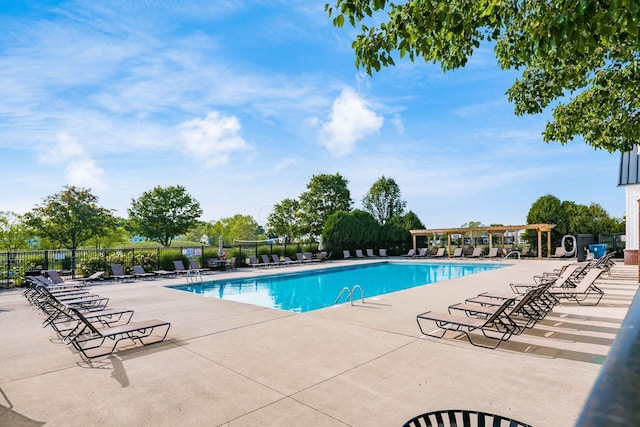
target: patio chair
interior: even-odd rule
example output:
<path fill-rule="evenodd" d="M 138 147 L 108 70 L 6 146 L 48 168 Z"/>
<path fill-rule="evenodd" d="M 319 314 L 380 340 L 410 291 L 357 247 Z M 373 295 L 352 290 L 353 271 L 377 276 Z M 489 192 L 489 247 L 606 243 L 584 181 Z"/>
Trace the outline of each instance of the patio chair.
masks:
<path fill-rule="evenodd" d="M 366 256 L 369 257 L 375 257 L 373 250 L 374 249 L 366 249 Z"/>
<path fill-rule="evenodd" d="M 111 277 L 110 278 L 123 281 L 126 280 L 135 279 L 134 275 L 125 274 L 123 268 L 121 264 L 111 264 L 110 266 L 112 273 Z"/>
<path fill-rule="evenodd" d="M 139 265 L 134 265 L 136 266 L 132 266 L 132 269 L 134 278 L 138 278 L 142 279 L 149 278 L 155 278 L 159 275 L 156 273 L 150 272 L 146 272 L 143 267 Z"/>
<path fill-rule="evenodd" d="M 49 301 L 43 311 L 49 316 L 42 323 L 41 327 L 51 326 L 58 335 L 62 341 L 76 335 L 81 323 L 75 318 L 72 310 L 68 307 L 60 303 Z M 134 313 L 133 309 L 126 308 L 107 308 L 97 311 L 81 311 L 88 321 L 104 327 L 110 327 L 129 323 Z"/>
<path fill-rule="evenodd" d="M 176 275 L 181 275 L 179 274 L 188 275 L 190 274 L 188 269 L 186 269 L 182 260 L 175 260 L 173 261 L 174 267 L 174 271 Z"/>
<path fill-rule="evenodd" d="M 460 246 L 459 248 L 455 248 L 454 253 L 450 256 L 453 258 L 461 258 L 463 255 L 463 250 Z"/>
<path fill-rule="evenodd" d="M 249 259 L 249 266 L 254 268 L 262 266 L 258 260 L 256 256 L 250 256 Z"/>
<path fill-rule="evenodd" d="M 414 257 L 419 258 L 426 258 L 428 255 L 428 248 L 422 248 L 418 251 L 420 252 Z M 442 249 L 444 249 L 443 247 Z"/>
<path fill-rule="evenodd" d="M 45 272 L 46 276 L 48 276 L 53 283 L 54 284 L 61 284 L 66 282 L 62 279 L 62 278 L 57 270 L 46 270 Z"/>
<path fill-rule="evenodd" d="M 36 285 L 35 289 L 37 293 L 33 298 L 33 304 L 41 308 L 48 302 L 54 301 L 62 304 L 68 307 L 79 308 L 89 310 L 101 310 L 105 308 L 109 301 L 109 297 L 102 297 L 98 295 L 87 292 L 85 293 L 75 293 L 71 292 L 66 294 L 57 293 L 59 294 L 52 293 L 47 287 Z"/>
<path fill-rule="evenodd" d="M 270 260 L 269 256 L 265 254 L 261 254 L 260 256 L 262 261 L 261 264 L 263 266 L 269 267 L 273 267 L 277 266 L 275 263 Z"/>
<path fill-rule="evenodd" d="M 402 427 L 421 427 L 425 426 L 430 427 L 434 426 L 441 427 L 455 427 L 498 426 L 521 427 L 532 427 L 531 425 L 503 416 L 479 411 L 454 409 L 452 410 L 444 410 L 428 412 L 417 416 L 404 423 Z"/>
<path fill-rule="evenodd" d="M 514 334 L 520 333 L 526 328 L 531 328 L 548 313 L 547 306 L 536 302 L 536 299 L 540 297 L 541 293 L 545 292 L 548 285 L 541 285 L 537 288 L 532 288 L 525 294 L 515 299 L 513 305 L 510 306 L 503 312 L 512 320 L 521 327 L 521 331 L 515 331 Z M 449 314 L 454 310 L 462 311 L 469 317 L 476 317 L 485 318 L 491 315 L 501 308 L 501 303 L 496 303 L 495 305 L 491 302 L 487 303 L 484 298 L 492 298 L 486 294 L 482 294 L 477 297 L 468 299 L 463 303 L 459 303 L 449 306 Z M 491 301 L 498 301 L 496 298 Z"/>
<path fill-rule="evenodd" d="M 189 270 L 192 272 L 200 273 L 212 271 L 208 268 L 204 268 L 200 265 L 199 261 L 194 259 L 189 261 Z"/>
<path fill-rule="evenodd" d="M 415 250 L 413 248 L 408 250 L 407 254 L 401 255 L 404 257 L 414 257 L 415 255 Z"/>
<path fill-rule="evenodd" d="M 581 305 L 598 305 L 605 292 L 595 285 L 595 281 L 600 277 L 604 270 L 595 268 L 589 271 L 576 285 L 576 287 L 570 288 L 552 286 L 548 289 L 550 293 L 557 298 L 563 299 L 561 298 L 572 300 Z M 597 299 L 597 301 L 586 304 L 587 299 L 590 299 L 594 295 Z"/>
<path fill-rule="evenodd" d="M 74 279 L 82 283 L 88 283 L 100 280 L 102 280 L 105 273 L 105 271 L 97 271 L 87 277 L 83 278 L 80 278 Z"/>
<path fill-rule="evenodd" d="M 316 257 L 313 256 L 312 252 L 304 252 L 303 254 L 305 261 L 310 262 L 320 262 L 321 260 L 320 258 Z"/>
<path fill-rule="evenodd" d="M 355 252 L 357 258 L 365 258 L 365 257 L 361 249 L 356 249 Z"/>
<path fill-rule="evenodd" d="M 422 334 L 437 338 L 443 338 L 447 331 L 462 332 L 472 345 L 491 349 L 495 349 L 502 341 L 507 340 L 515 333 L 521 332 L 521 327 L 508 317 L 504 312 L 513 304 L 514 298 L 503 301 L 497 310 L 492 314 L 484 318 L 478 318 L 427 311 L 416 316 L 416 320 Z M 476 330 L 480 331 L 487 338 L 493 342 L 493 345 L 486 344 L 474 341 L 471 332 Z M 439 329 L 429 332 L 424 331 L 421 321 L 425 320 L 432 321 Z M 438 333 L 441 329 L 443 333 Z"/>
<path fill-rule="evenodd" d="M 142 321 L 131 322 L 127 324 L 113 327 L 99 328 L 89 321 L 79 310 L 71 308 L 74 317 L 79 323 L 77 330 L 63 341 L 66 344 L 72 344 L 74 348 L 80 352 L 86 359 L 91 359 L 112 354 L 120 342 L 124 340 L 130 340 L 134 342 L 138 342 L 144 346 L 164 341 L 170 328 L 170 323 L 160 319 L 153 319 Z M 109 342 L 112 345 L 104 346 L 105 342 Z"/>
<path fill-rule="evenodd" d="M 542 275 L 534 276 L 534 283 L 524 284 L 526 283 L 511 283 L 510 286 L 513 291 L 520 294 L 527 291 L 528 289 L 536 286 L 541 283 L 551 282 L 554 287 L 559 288 L 567 288 L 576 287 L 575 280 L 581 276 L 575 274 L 583 270 L 583 266 L 576 264 L 570 264 L 563 269 L 561 273 L 554 277 L 553 275 Z"/>
<path fill-rule="evenodd" d="M 443 246 L 441 249 L 440 247 L 434 255 L 432 256 L 436 258 L 441 258 L 445 256 L 446 252 L 446 250 Z M 425 248 L 425 252 L 426 254 L 426 250 Z M 422 254 L 422 249 L 421 252 Z"/>
<path fill-rule="evenodd" d="M 387 249 L 382 248 L 380 249 L 379 250 L 379 256 L 382 257 L 386 257 L 388 256 L 386 250 Z"/>
<path fill-rule="evenodd" d="M 566 250 L 562 247 L 556 247 L 554 254 L 550 255 L 554 258 L 562 258 L 566 256 Z"/>
<path fill-rule="evenodd" d="M 482 257 L 483 249 L 480 247 L 476 247 L 478 248 L 474 248 L 473 252 L 467 257 L 470 258 L 478 258 Z"/>
<path fill-rule="evenodd" d="M 345 260 L 348 259 L 352 257 L 350 251 L 351 250 L 343 250 L 343 257 Z"/>
<path fill-rule="evenodd" d="M 490 248 L 488 253 L 486 257 L 489 258 L 496 258 L 500 256 L 498 252 L 499 250 L 499 248 Z"/>
<path fill-rule="evenodd" d="M 289 257 L 287 256 L 284 257 L 284 262 L 289 264 L 296 265 L 301 263 L 302 261 L 297 260 L 293 260 Z"/>

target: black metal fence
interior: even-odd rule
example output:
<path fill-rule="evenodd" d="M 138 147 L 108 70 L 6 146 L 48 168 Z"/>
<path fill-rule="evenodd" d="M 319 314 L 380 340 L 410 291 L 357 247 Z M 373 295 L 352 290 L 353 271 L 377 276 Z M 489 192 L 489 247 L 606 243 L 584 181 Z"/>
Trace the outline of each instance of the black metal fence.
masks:
<path fill-rule="evenodd" d="M 68 278 L 85 277 L 99 271 L 105 271 L 107 278 L 110 273 L 109 265 L 114 264 L 122 264 L 126 272 L 130 272 L 133 265 L 142 265 L 147 271 L 160 270 L 174 270 L 173 261 L 181 259 L 187 265 L 190 260 L 197 259 L 203 267 L 207 265 L 206 259 L 219 257 L 219 247 L 205 246 L 197 247 L 168 247 L 109 249 L 85 249 L 69 250 L 65 249 L 34 251 L 0 252 L 0 288 L 10 288 L 21 284 L 25 276 L 42 274 L 45 270 L 56 270 Z M 223 249 L 228 258 L 235 257 L 237 266 L 243 266 L 250 255 L 270 254 L 295 257 L 296 252 L 309 251 L 316 252 L 319 244 L 313 243 L 293 243 L 285 244 L 243 243 L 229 246 L 225 245 Z"/>

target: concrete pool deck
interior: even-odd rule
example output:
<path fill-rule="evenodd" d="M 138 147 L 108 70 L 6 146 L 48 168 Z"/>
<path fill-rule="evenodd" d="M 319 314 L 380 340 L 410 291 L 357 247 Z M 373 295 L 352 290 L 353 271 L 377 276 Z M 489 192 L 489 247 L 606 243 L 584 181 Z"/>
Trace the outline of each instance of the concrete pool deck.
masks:
<path fill-rule="evenodd" d="M 183 278 L 92 285 L 91 291 L 110 298 L 109 305 L 135 308 L 134 320 L 162 317 L 173 324 L 165 343 L 122 350 L 111 356 L 86 363 L 72 347 L 61 344 L 52 329 L 39 327 L 44 316 L 25 301 L 19 289 L 0 291 L 0 426 L 48 425 L 53 426 L 121 425 L 186 426 L 304 425 L 321 426 L 398 426 L 419 413 L 442 409 L 471 409 L 500 414 L 537 426 L 570 426 L 575 423 L 638 287 L 637 267 L 616 265 L 609 276 L 596 282 L 607 293 L 597 307 L 562 303 L 532 329 L 501 344 L 495 351 L 476 347 L 450 333 L 443 339 L 421 336 L 414 317 L 425 310 L 446 311 L 447 306 L 484 291 L 508 289 L 509 282 L 530 282 L 533 275 L 562 266 L 571 260 L 527 260 L 500 269 L 371 298 L 365 297 L 365 303 L 345 304 L 301 314 L 280 311 L 168 289 L 163 285 L 185 283 Z M 274 273 L 275 269 L 243 269 L 204 276 L 211 279 Z M 281 271 L 337 266 L 368 262 L 361 260 L 299 267 L 283 267 Z"/>

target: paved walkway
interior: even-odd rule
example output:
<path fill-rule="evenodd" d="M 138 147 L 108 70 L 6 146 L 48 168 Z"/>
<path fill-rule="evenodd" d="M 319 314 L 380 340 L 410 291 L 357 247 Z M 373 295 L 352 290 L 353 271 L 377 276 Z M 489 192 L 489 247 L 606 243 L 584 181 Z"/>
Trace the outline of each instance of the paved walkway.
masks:
<path fill-rule="evenodd" d="M 159 345 L 121 350 L 109 358 L 86 363 L 71 347 L 60 344 L 52 330 L 39 327 L 44 316 L 28 305 L 19 290 L 0 291 L 0 426 L 123 426 L 243 426 L 247 425 L 284 426 L 399 426 L 416 414 L 439 409 L 464 408 L 502 414 L 538 426 L 571 426 L 578 416 L 638 286 L 637 267 L 615 266 L 612 276 L 598 282 L 607 294 L 596 308 L 564 303 L 532 329 L 492 350 L 474 347 L 454 334 L 438 339 L 421 336 L 415 321 L 416 314 L 431 309 L 439 311 L 483 290 L 507 290 L 510 282 L 530 281 L 533 275 L 559 267 L 569 261 L 523 261 L 518 264 L 480 274 L 380 296 L 352 306 L 345 304 L 302 314 L 296 314 L 171 290 L 162 285 L 186 281 L 177 279 L 94 285 L 92 291 L 111 298 L 110 305 L 135 308 L 134 320 L 161 317 L 173 323 L 167 340 Z M 275 271 L 242 270 L 214 274 L 211 278 L 271 273 Z M 346 262 L 323 263 L 326 269 Z"/>

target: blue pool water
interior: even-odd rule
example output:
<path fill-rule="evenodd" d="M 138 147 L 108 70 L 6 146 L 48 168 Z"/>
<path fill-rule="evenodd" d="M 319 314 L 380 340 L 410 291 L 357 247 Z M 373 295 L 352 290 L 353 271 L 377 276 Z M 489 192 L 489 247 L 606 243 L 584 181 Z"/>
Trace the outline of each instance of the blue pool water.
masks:
<path fill-rule="evenodd" d="M 221 280 L 170 286 L 171 288 L 203 295 L 207 297 L 214 297 L 267 307 L 296 312 L 306 312 L 333 305 L 338 295 L 344 287 L 352 288 L 359 284 L 364 290 L 366 298 L 423 285 L 464 276 L 502 267 L 495 264 L 448 264 L 420 263 L 384 263 L 379 263 L 302 272 L 284 273 L 252 278 Z M 360 299 L 360 291 L 355 291 L 354 300 Z M 340 302 L 346 301 L 344 295 Z"/>

